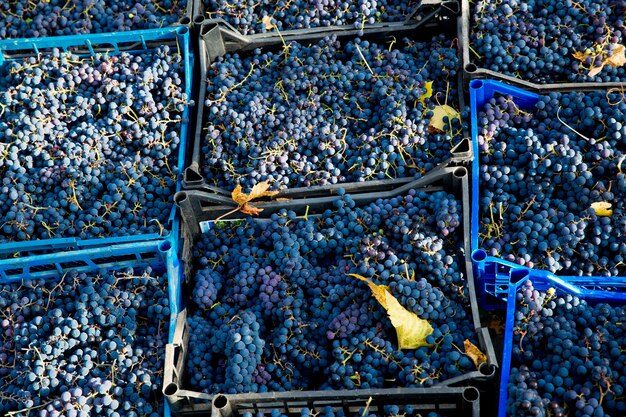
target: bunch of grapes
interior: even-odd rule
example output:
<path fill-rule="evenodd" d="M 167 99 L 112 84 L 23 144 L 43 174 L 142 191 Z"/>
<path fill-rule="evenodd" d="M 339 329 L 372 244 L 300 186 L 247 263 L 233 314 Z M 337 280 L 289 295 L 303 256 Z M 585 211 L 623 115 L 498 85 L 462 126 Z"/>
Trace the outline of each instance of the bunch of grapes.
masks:
<path fill-rule="evenodd" d="M 507 415 L 512 417 L 531 416 L 594 416 L 623 415 L 626 411 L 626 402 L 623 395 L 626 384 L 624 369 L 626 355 L 621 347 L 626 342 L 622 324 L 626 317 L 626 311 L 623 305 L 610 305 L 606 303 L 590 304 L 576 296 L 555 294 L 554 290 L 540 291 L 533 287 L 532 281 L 527 281 L 521 287 L 517 295 L 512 348 L 512 361 L 508 386 L 502 388 L 508 390 Z"/>

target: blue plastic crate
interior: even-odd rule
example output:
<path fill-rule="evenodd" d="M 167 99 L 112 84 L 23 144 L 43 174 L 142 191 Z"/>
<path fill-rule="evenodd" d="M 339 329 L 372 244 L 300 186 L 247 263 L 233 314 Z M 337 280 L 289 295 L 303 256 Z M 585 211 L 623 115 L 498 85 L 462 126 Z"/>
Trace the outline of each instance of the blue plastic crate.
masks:
<path fill-rule="evenodd" d="M 528 92 L 522 89 L 508 85 L 498 81 L 488 80 L 471 80 L 470 85 L 471 127 L 474 157 L 472 165 L 472 198 L 471 241 L 472 259 L 477 280 L 477 291 L 483 305 L 489 308 L 497 305 L 491 297 L 505 299 L 508 293 L 509 275 L 511 270 L 524 267 L 513 263 L 489 256 L 479 248 L 479 202 L 480 192 L 479 173 L 480 155 L 478 147 L 478 114 L 488 101 L 498 95 L 511 95 L 520 108 L 528 108 L 534 106 L 540 98 L 538 94 Z"/>
<path fill-rule="evenodd" d="M 181 266 L 178 257 L 170 240 L 157 240 L 114 245 L 89 249 L 0 260 L 0 284 L 16 282 L 32 279 L 57 280 L 63 277 L 68 271 L 76 271 L 84 273 L 95 272 L 103 270 L 114 270 L 132 267 L 134 268 L 151 267 L 157 272 L 167 274 L 170 315 L 168 326 L 168 344 L 173 342 L 177 316 L 182 309 L 182 300 L 181 283 L 183 278 Z M 165 400 L 164 417 L 171 417 L 169 404 Z"/>
<path fill-rule="evenodd" d="M 64 36 L 41 38 L 11 39 L 0 41 L 0 65 L 27 57 L 49 52 L 56 48 L 65 51 L 70 51 L 79 56 L 92 56 L 98 53 L 107 53 L 111 55 L 117 55 L 123 52 L 132 53 L 140 53 L 154 49 L 161 45 L 170 44 L 182 53 L 184 62 L 185 93 L 191 100 L 193 80 L 192 74 L 194 58 L 191 46 L 189 28 L 185 26 L 175 26 L 166 28 L 121 32 Z M 169 218 L 169 233 L 166 237 L 155 233 L 132 236 L 116 236 L 100 239 L 81 240 L 77 238 L 58 238 L 0 244 L 0 257 L 12 256 L 10 254 L 39 254 L 61 249 L 66 250 L 82 249 L 87 247 L 104 246 L 129 241 L 169 239 L 176 250 L 178 250 L 180 230 L 178 214 L 172 198 L 172 208 Z M 180 135 L 181 141 L 179 146 L 177 164 L 179 175 L 177 179 L 176 191 L 182 190 L 182 174 L 187 156 L 187 146 L 191 111 L 190 106 L 186 105 L 182 115 Z"/>
<path fill-rule="evenodd" d="M 511 271 L 522 270 L 527 270 L 534 280 L 541 283 L 549 279 L 569 283 L 571 292 L 577 287 L 579 295 L 586 291 L 595 290 L 597 285 L 605 286 L 607 284 L 626 280 L 624 277 L 604 277 L 558 276 L 547 271 L 532 269 L 489 255 L 479 247 L 479 212 L 480 184 L 479 177 L 480 155 L 477 136 L 478 128 L 478 114 L 488 101 L 498 95 L 511 95 L 517 106 L 522 109 L 533 107 L 539 99 L 540 95 L 497 81 L 489 80 L 471 80 L 470 85 L 470 94 L 472 133 L 472 144 L 475 156 L 472 167 L 472 209 L 471 232 L 471 246 L 474 274 L 478 281 L 478 295 L 483 305 L 487 308 L 494 308 L 503 307 L 501 300 L 507 299 Z"/>
<path fill-rule="evenodd" d="M 511 279 L 508 286 L 505 331 L 503 354 L 501 364 L 501 375 L 498 412 L 498 417 L 506 417 L 506 406 L 508 399 L 508 385 L 512 363 L 512 350 L 516 305 L 516 295 L 521 287 L 530 280 L 536 290 L 545 291 L 554 287 L 557 296 L 570 294 L 585 300 L 589 303 L 605 302 L 615 305 L 626 305 L 626 280 L 613 279 L 600 281 L 594 278 L 582 279 L 587 282 L 586 286 L 581 282 L 583 287 L 573 284 L 567 279 L 559 278 L 547 273 L 540 273 L 537 278 L 535 272 L 529 275 L 529 270 L 518 269 L 511 273 Z"/>

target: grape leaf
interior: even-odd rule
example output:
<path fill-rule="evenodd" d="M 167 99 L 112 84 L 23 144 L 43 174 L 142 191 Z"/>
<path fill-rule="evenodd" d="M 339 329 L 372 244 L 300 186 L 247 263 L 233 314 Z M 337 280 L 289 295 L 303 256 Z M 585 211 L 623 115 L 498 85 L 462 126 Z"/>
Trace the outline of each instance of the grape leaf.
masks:
<path fill-rule="evenodd" d="M 626 64 L 626 47 L 620 44 L 616 44 L 613 51 L 613 55 L 604 59 L 601 65 L 593 68 L 589 71 L 588 76 L 592 77 L 595 76 L 601 72 L 605 65 L 609 65 L 613 67 L 620 67 Z"/>
<path fill-rule="evenodd" d="M 477 347 L 470 341 L 466 339 L 464 342 L 465 355 L 469 357 L 473 362 L 478 369 L 481 364 L 487 362 L 487 356 Z"/>
<path fill-rule="evenodd" d="M 421 95 L 418 100 L 420 103 L 424 104 L 425 100 L 431 97 L 433 93 L 433 81 L 427 81 L 424 86 L 425 90 L 424 94 Z"/>
<path fill-rule="evenodd" d="M 433 333 L 433 329 L 428 321 L 420 318 L 414 313 L 406 310 L 388 290 L 386 286 L 381 285 L 377 285 L 365 278 L 356 274 L 347 274 L 367 283 L 378 302 L 386 309 L 393 326 L 396 330 L 398 341 L 399 349 L 414 349 L 431 345 L 426 342 L 426 338 Z"/>
<path fill-rule="evenodd" d="M 268 15 L 267 15 L 262 18 L 262 22 L 267 30 L 271 30 L 275 28 L 276 27 L 272 22 L 272 17 Z"/>
<path fill-rule="evenodd" d="M 612 205 L 611 203 L 605 202 L 596 202 L 591 204 L 591 207 L 594 211 L 597 217 L 611 217 L 613 213 L 612 208 L 611 210 Z"/>
<path fill-rule="evenodd" d="M 437 131 L 445 131 L 445 127 L 447 123 L 444 123 L 444 117 L 448 117 L 448 120 L 452 120 L 454 118 L 460 118 L 460 113 L 450 106 L 445 104 L 437 106 L 433 109 L 433 115 L 431 119 L 428 127 Z"/>
<path fill-rule="evenodd" d="M 592 56 L 592 55 L 584 53 L 580 51 L 577 51 L 572 54 L 574 58 L 580 61 L 585 61 L 585 59 L 589 57 L 590 59 Z"/>
<path fill-rule="evenodd" d="M 276 195 L 278 191 L 268 191 L 270 184 L 266 181 L 258 183 L 254 186 L 249 194 L 243 193 L 241 185 L 238 185 L 233 191 L 231 195 L 234 202 L 238 204 L 238 208 L 242 213 L 250 215 L 257 215 L 264 210 L 250 204 L 251 201 L 262 197 L 270 197 Z"/>
<path fill-rule="evenodd" d="M 356 274 L 348 274 L 348 276 L 354 277 L 367 283 L 369 287 L 377 301 L 381 304 L 383 308 L 388 309 L 388 307 L 386 295 L 387 291 L 387 287 L 382 285 L 377 285 L 360 275 Z"/>
<path fill-rule="evenodd" d="M 619 44 L 614 48 L 612 56 L 605 59 L 605 63 L 614 67 L 620 67 L 626 64 L 626 46 Z"/>

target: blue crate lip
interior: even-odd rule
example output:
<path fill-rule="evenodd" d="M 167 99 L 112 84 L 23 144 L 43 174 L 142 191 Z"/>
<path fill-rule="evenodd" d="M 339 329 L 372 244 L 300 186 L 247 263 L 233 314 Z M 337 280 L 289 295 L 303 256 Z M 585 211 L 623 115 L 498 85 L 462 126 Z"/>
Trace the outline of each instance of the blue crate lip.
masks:
<path fill-rule="evenodd" d="M 479 177 L 480 155 L 478 147 L 478 114 L 487 102 L 497 94 L 511 95 L 520 108 L 534 107 L 541 95 L 494 80 L 471 80 L 469 86 L 470 93 L 472 144 L 475 158 L 472 163 L 472 188 L 471 255 L 478 283 L 478 292 L 483 300 L 486 293 L 506 301 L 508 293 L 511 273 L 517 270 L 527 270 L 533 278 L 543 282 L 547 280 L 560 283 L 572 293 L 597 298 L 613 297 L 610 292 L 601 290 L 610 282 L 615 283 L 626 281 L 626 277 L 596 277 L 562 276 L 545 271 L 525 267 L 502 259 L 497 257 L 489 256 L 479 247 L 479 210 L 480 184 Z"/>
<path fill-rule="evenodd" d="M 149 241 L 127 243 L 102 247 L 8 259 L 0 259 L 0 284 L 4 284 L 32 279 L 54 280 L 58 279 L 68 272 L 74 270 L 87 273 L 104 269 L 111 270 L 133 267 L 155 267 L 163 270 L 167 275 L 170 314 L 168 326 L 168 344 L 173 342 L 176 325 L 176 319 L 183 306 L 181 285 L 183 271 L 174 246 L 170 240 L 153 240 Z M 170 417 L 171 413 L 168 402 L 164 399 L 165 405 L 163 417 Z"/>
<path fill-rule="evenodd" d="M 505 330 L 505 335 L 502 362 L 500 388 L 499 394 L 498 417 L 506 417 L 506 406 L 508 399 L 508 387 L 512 358 L 512 349 L 516 302 L 516 295 L 520 288 L 528 281 L 532 281 L 534 288 L 541 291 L 545 291 L 550 288 L 556 288 L 557 295 L 570 294 L 594 303 L 599 302 L 605 302 L 613 304 L 626 304 L 626 281 L 612 278 L 606 283 L 595 282 L 596 290 L 584 290 L 565 279 L 557 277 L 545 272 L 541 278 L 527 270 L 518 269 L 511 273 L 511 279 L 508 285 Z M 592 277 L 587 281 L 595 281 Z"/>
<path fill-rule="evenodd" d="M 81 48 L 80 52 L 73 52 L 79 55 L 94 55 L 99 52 L 106 52 L 115 56 L 122 52 L 137 53 L 153 49 L 152 42 L 157 41 L 167 42 L 175 40 L 183 56 L 184 64 L 185 92 L 190 101 L 192 97 L 192 72 L 194 57 L 191 47 L 189 28 L 185 26 L 174 26 L 165 28 L 95 34 L 76 35 L 40 38 L 9 39 L 0 41 L 0 64 L 27 56 L 36 56 L 55 47 L 67 52 L 69 48 Z M 137 235 L 84 240 L 76 238 L 58 238 L 0 244 L 0 253 L 15 253 L 25 251 L 41 250 L 76 249 L 100 245 L 103 246 L 128 241 L 155 240 L 165 238 L 155 233 Z M 182 173 L 185 167 L 191 110 L 188 104 L 182 114 L 183 121 L 181 125 L 177 166 L 179 174 L 176 185 L 176 191 L 182 190 Z M 176 208 L 172 201 L 172 209 L 169 217 L 170 231 L 167 237 L 177 251 L 179 245 L 180 223 Z"/>

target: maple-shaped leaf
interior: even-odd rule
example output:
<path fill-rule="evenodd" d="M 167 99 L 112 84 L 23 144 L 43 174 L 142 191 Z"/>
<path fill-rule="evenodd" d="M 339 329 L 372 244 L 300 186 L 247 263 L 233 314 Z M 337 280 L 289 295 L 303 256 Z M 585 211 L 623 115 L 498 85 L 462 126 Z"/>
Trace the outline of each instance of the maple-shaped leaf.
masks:
<path fill-rule="evenodd" d="M 377 301 L 385 308 L 396 331 L 398 341 L 399 349 L 414 349 L 426 346 L 431 346 L 426 340 L 428 336 L 433 333 L 433 329 L 428 321 L 420 318 L 414 313 L 409 311 L 401 305 L 398 301 L 388 290 L 386 286 L 381 285 L 377 285 L 360 275 L 356 274 L 347 274 L 367 283 Z"/>
<path fill-rule="evenodd" d="M 577 51 L 572 54 L 572 55 L 574 58 L 580 61 L 584 61 L 587 59 L 585 58 L 591 57 L 591 55 L 584 53 L 580 51 Z"/>
<path fill-rule="evenodd" d="M 478 370 L 481 364 L 487 362 L 487 356 L 477 347 L 470 341 L 466 339 L 464 342 L 465 355 L 471 359 L 475 365 Z"/>
<path fill-rule="evenodd" d="M 270 185 L 267 181 L 256 184 L 252 189 L 251 192 L 247 194 L 243 192 L 240 184 L 232 191 L 231 197 L 234 202 L 238 204 L 238 208 L 242 213 L 250 215 L 257 215 L 264 210 L 254 206 L 249 202 L 262 197 L 271 197 L 277 194 L 277 191 L 268 191 Z"/>

